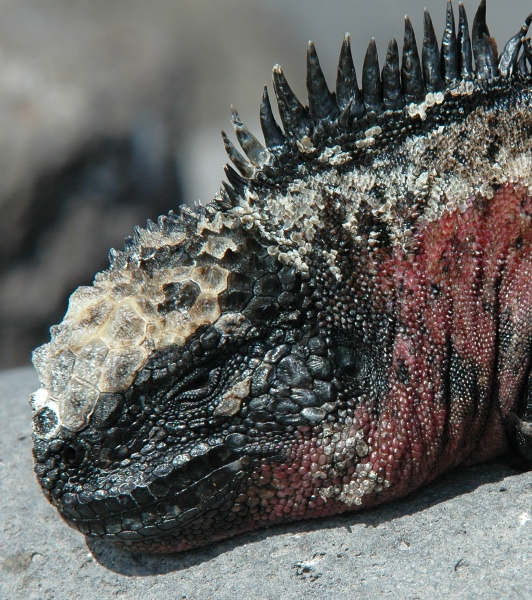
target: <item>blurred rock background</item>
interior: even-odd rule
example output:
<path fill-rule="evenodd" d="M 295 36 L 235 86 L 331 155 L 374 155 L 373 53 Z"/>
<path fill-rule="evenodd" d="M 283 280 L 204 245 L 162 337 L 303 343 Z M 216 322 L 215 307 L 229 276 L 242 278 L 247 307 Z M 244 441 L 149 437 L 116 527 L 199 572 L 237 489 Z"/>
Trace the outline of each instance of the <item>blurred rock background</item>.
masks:
<path fill-rule="evenodd" d="M 30 362 L 31 349 L 48 339 L 48 326 L 59 321 L 66 310 L 68 296 L 77 286 L 90 284 L 95 272 L 106 267 L 109 247 L 120 247 L 135 225 L 142 225 L 184 202 L 210 201 L 222 180 L 225 157 L 218 131 L 229 128 L 229 111 L 232 102 L 252 129 L 259 132 L 258 109 L 263 84 L 269 84 L 272 65 L 281 63 L 294 90 L 304 99 L 306 41 L 313 38 L 330 85 L 334 86 L 336 61 L 343 33 L 351 31 L 356 65 L 360 67 L 370 35 L 376 35 L 381 58 L 390 37 L 402 38 L 402 15 L 410 14 L 421 42 L 423 4 L 430 8 L 438 32 L 442 32 L 446 1 L 442 0 L 372 0 L 221 0 L 0 0 L 0 369 Z M 490 29 L 501 45 L 516 32 L 531 6 L 524 0 L 514 0 L 510 6 L 492 3 L 488 6 Z M 476 2 L 466 2 L 471 24 Z"/>

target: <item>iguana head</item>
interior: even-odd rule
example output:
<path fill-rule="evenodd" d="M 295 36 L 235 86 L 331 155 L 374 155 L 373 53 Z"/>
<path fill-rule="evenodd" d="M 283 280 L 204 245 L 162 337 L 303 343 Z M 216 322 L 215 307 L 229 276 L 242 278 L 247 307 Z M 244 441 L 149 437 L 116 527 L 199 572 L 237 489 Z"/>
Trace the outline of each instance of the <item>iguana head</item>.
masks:
<path fill-rule="evenodd" d="M 402 495 L 479 450 L 493 408 L 477 409 L 469 422 L 480 431 L 475 445 L 447 432 L 486 397 L 484 370 L 491 357 L 466 344 L 471 319 L 454 294 L 475 279 L 475 255 L 487 255 L 486 270 L 501 258 L 477 221 L 487 210 L 498 224 L 510 214 L 519 216 L 501 225 L 501 235 L 517 255 L 528 251 L 530 234 L 528 190 L 532 171 L 531 50 L 526 35 L 532 15 L 499 55 L 486 26 L 484 0 L 475 16 L 471 38 L 462 4 L 457 31 L 450 2 L 440 48 L 427 11 L 420 59 L 411 22 L 407 19 L 401 60 L 396 42 L 390 42 L 381 71 L 374 41 L 368 46 L 359 87 L 347 35 L 342 46 L 335 92 L 328 89 L 312 42 L 308 49 L 308 106 L 299 103 L 278 65 L 272 73 L 282 127 L 275 121 L 266 89 L 259 114 L 266 145 L 261 144 L 234 113 L 232 123 L 244 157 L 223 134 L 228 154 L 238 171 L 226 166 L 227 181 L 212 204 L 159 218 L 126 241 L 125 251 L 111 251 L 111 267 L 72 295 L 63 323 L 52 328 L 52 341 L 36 350 L 33 359 L 42 387 L 32 395 L 36 471 L 43 491 L 69 523 L 84 533 L 150 551 L 184 550 L 262 525 L 345 510 Z M 524 348 L 520 353 L 501 354 L 503 381 L 497 410 L 504 416 L 522 406 L 522 398 L 511 394 L 512 385 L 522 385 L 530 331 L 512 326 L 529 318 L 508 310 L 508 346 Z M 512 299 L 528 296 L 527 273 L 514 284 Z M 455 405 L 456 384 L 443 381 L 452 370 L 464 399 Z M 503 441 L 486 453 L 501 451 Z"/>

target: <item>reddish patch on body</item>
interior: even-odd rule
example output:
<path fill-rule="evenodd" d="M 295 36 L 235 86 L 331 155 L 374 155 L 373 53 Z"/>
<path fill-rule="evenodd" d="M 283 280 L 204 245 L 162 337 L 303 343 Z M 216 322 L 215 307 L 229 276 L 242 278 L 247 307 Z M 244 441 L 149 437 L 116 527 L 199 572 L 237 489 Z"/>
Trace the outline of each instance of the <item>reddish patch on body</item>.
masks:
<path fill-rule="evenodd" d="M 396 251 L 383 262 L 375 282 L 375 299 L 382 304 L 380 290 L 382 277 L 396 290 L 392 309 L 395 327 L 388 370 L 389 392 L 382 400 L 379 420 L 369 421 L 368 444 L 373 448 L 370 460 L 391 485 L 382 496 L 405 494 L 452 466 L 485 460 L 502 453 L 507 445 L 503 419 L 508 412 L 516 410 L 525 378 L 529 370 L 532 328 L 532 202 L 526 189 L 517 185 L 507 185 L 500 188 L 490 200 L 472 198 L 465 209 L 447 213 L 439 220 L 420 227 L 415 237 L 415 252 L 407 254 Z M 368 424 L 365 407 L 360 407 L 360 423 Z"/>

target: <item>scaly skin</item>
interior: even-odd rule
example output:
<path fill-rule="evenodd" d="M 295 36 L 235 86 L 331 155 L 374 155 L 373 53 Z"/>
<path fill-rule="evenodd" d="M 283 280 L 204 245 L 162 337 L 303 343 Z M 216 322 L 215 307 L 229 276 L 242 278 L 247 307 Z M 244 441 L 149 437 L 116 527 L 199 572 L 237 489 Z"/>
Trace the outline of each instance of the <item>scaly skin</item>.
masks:
<path fill-rule="evenodd" d="M 516 449 L 530 459 L 532 311 L 532 117 L 527 32 L 530 19 L 504 49 L 497 66 L 482 2 L 471 29 L 476 72 L 472 70 L 467 24 L 461 7 L 458 40 L 449 4 L 441 58 L 429 19 L 426 15 L 422 63 L 407 20 L 401 81 L 396 44 L 391 42 L 381 78 L 374 43 L 370 44 L 363 71 L 363 96 L 357 87 L 347 39 L 342 49 L 336 95 L 328 91 L 313 46 L 309 45 L 309 108 L 300 105 L 277 66 L 274 81 L 284 132 L 274 121 L 266 95 L 260 110 L 267 147 L 260 145 L 235 114 L 232 120 L 246 159 L 225 139 L 228 154 L 242 174 L 228 168 L 228 184 L 210 206 L 163 217 L 127 241 L 125 252 L 112 251 L 110 269 L 98 275 L 92 288 L 80 288 L 73 296 L 63 323 L 52 329 L 52 341 L 34 352 L 42 387 L 33 396 L 35 470 L 44 492 L 67 522 L 89 536 L 100 537 L 138 551 L 167 552 L 190 549 L 262 526 L 372 506 L 406 495 L 453 467 L 485 461 Z"/>

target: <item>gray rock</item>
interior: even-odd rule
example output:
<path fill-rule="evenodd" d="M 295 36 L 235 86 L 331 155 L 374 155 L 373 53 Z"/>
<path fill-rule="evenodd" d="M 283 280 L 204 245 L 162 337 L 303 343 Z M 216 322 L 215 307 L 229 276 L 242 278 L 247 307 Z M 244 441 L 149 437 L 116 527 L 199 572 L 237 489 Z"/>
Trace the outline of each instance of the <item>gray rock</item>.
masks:
<path fill-rule="evenodd" d="M 532 587 L 532 482 L 530 473 L 520 473 L 512 469 L 509 462 L 498 462 L 456 471 L 406 499 L 373 510 L 253 532 L 203 549 L 171 556 L 131 555 L 98 541 L 86 543 L 82 536 L 64 524 L 42 495 L 32 471 L 29 394 L 38 384 L 31 369 L 21 369 L 0 373 L 0 597 L 27 600 L 61 598 L 139 598 L 236 599 L 243 598 L 272 599 L 381 597 L 400 598 L 528 598 Z"/>

